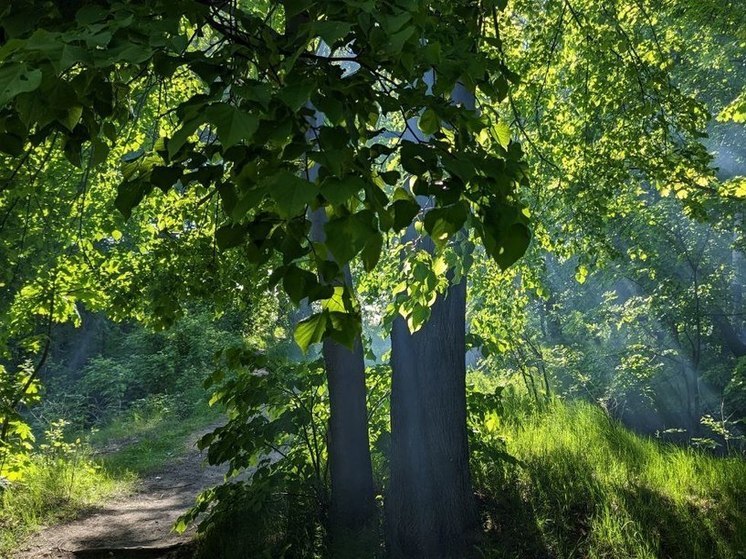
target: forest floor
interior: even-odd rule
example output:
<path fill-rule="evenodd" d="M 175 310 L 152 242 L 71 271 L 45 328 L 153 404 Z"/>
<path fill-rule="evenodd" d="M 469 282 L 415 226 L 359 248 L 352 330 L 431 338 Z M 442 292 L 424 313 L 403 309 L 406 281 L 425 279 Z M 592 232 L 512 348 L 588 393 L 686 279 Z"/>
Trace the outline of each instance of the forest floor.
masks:
<path fill-rule="evenodd" d="M 84 511 L 74 520 L 42 529 L 15 555 L 15 559 L 96 559 L 100 558 L 115 559 L 173 559 L 189 556 L 190 543 L 194 535 L 194 527 L 181 534 L 174 533 L 173 527 L 178 517 L 193 505 L 196 497 L 203 489 L 219 484 L 223 481 L 224 468 L 205 466 L 205 456 L 196 448 L 196 441 L 204 434 L 213 430 L 217 424 L 190 435 L 185 445 L 184 452 L 142 479 L 133 492 L 103 505 Z"/>

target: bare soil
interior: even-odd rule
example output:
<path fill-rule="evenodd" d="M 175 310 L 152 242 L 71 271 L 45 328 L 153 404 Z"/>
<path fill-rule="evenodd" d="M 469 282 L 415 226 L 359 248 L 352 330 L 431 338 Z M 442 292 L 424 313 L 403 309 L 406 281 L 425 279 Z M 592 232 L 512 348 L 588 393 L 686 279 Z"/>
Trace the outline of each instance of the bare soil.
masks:
<path fill-rule="evenodd" d="M 84 512 L 76 520 L 45 528 L 33 536 L 26 546 L 15 555 L 15 559 L 180 559 L 192 556 L 193 548 L 194 526 L 182 534 L 174 533 L 173 527 L 178 517 L 192 506 L 197 495 L 204 489 L 222 483 L 224 468 L 205 466 L 205 456 L 196 449 L 196 441 L 205 433 L 213 430 L 214 426 L 196 434 L 188 440 L 186 452 L 143 480 L 133 493 Z"/>

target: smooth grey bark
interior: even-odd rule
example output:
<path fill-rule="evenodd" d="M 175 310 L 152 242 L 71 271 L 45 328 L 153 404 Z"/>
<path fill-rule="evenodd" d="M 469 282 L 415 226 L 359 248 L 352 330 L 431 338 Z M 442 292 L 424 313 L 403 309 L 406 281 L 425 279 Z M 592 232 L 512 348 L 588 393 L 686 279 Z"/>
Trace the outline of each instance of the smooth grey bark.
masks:
<path fill-rule="evenodd" d="M 459 284 L 451 286 L 433 305 L 430 320 L 418 331 L 411 334 L 405 320 L 399 317 L 393 322 L 391 364 L 392 370 L 390 479 L 386 499 L 386 523 L 389 554 L 395 558 L 463 558 L 478 534 L 478 518 L 469 467 L 466 397 L 466 277 Z M 474 110 L 474 95 L 458 85 L 452 96 L 453 101 Z M 422 239 L 423 249 L 433 251 L 431 239 Z M 426 201 L 419 200 L 425 211 Z M 416 122 L 408 128 L 416 130 Z M 414 236 L 411 227 L 408 236 Z"/>
<path fill-rule="evenodd" d="M 358 336 L 352 350 L 332 340 L 324 341 L 323 354 L 327 372 L 330 402 L 330 429 L 328 446 L 330 459 L 332 537 L 356 536 L 362 530 L 369 529 L 376 512 L 374 487 L 369 442 L 364 359 L 362 343 Z"/>
<path fill-rule="evenodd" d="M 376 507 L 369 439 L 364 354 L 361 340 L 358 335 L 351 349 L 329 339 L 324 341 L 322 350 L 326 371 L 330 402 L 329 434 L 327 444 L 331 486 L 330 520 L 329 524 L 332 556 L 342 558 L 367 556 L 372 548 L 370 540 L 375 528 Z M 327 219 L 324 207 L 310 213 L 311 228 L 310 237 L 313 242 L 322 243 L 326 241 L 324 226 Z M 308 141 L 314 143 L 318 129 L 324 124 L 324 115 L 309 104 L 315 115 L 309 119 Z M 307 179 L 312 182 L 318 180 L 319 164 L 306 168 Z M 343 283 L 352 288 L 352 278 L 348 265 L 343 268 Z M 302 14 L 289 24 L 289 28 L 300 24 L 306 15 Z M 323 56 L 328 49 L 322 41 L 316 53 Z"/>
<path fill-rule="evenodd" d="M 352 349 L 327 338 L 323 343 L 323 354 L 327 376 L 330 402 L 330 412 L 328 450 L 331 484 L 330 533 L 332 541 L 332 551 L 335 556 L 344 557 L 353 556 L 360 557 L 369 551 L 370 544 L 367 532 L 372 530 L 376 513 L 375 496 L 369 440 L 364 355 L 361 339 L 358 335 Z M 311 237 L 314 242 L 325 242 L 324 224 L 326 220 L 325 210 L 321 208 L 311 213 Z M 344 282 L 351 287 L 352 281 L 349 266 L 344 266 Z"/>
<path fill-rule="evenodd" d="M 465 337 L 466 281 L 449 288 L 446 298 L 441 296 L 433 306 L 430 320 L 415 334 L 410 333 L 406 322 L 400 317 L 395 320 L 392 332 L 391 473 L 386 502 L 386 514 L 389 552 L 393 558 L 432 558 L 463 557 L 465 550 L 476 535 L 478 521 L 469 468 L 468 435 L 466 426 Z"/>

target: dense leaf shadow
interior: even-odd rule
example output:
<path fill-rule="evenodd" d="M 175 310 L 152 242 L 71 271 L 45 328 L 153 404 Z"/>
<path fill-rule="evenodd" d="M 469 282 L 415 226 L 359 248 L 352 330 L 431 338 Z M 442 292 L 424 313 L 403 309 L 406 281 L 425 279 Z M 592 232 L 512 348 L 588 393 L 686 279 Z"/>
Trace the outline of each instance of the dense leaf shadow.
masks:
<path fill-rule="evenodd" d="M 115 548 L 102 548 L 78 550 L 74 553 L 75 559 L 193 559 L 195 551 L 195 544 L 177 544 L 164 547 L 123 548 L 119 549 Z"/>
<path fill-rule="evenodd" d="M 497 495 L 477 494 L 484 528 L 484 541 L 478 546 L 477 551 L 481 556 L 491 558 L 520 558 L 529 557 L 539 559 L 556 559 L 544 540 L 544 535 L 539 528 L 537 514 L 531 502 L 524 499 L 521 495 L 518 481 L 510 474 L 504 481 Z"/>

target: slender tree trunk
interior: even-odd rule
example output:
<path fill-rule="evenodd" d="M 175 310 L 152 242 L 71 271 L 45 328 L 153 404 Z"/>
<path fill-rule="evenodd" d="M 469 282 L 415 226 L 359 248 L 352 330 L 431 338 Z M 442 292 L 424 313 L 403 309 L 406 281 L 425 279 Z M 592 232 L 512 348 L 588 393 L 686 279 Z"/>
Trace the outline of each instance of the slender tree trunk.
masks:
<path fill-rule="evenodd" d="M 367 411 L 364 354 L 361 340 L 358 335 L 352 349 L 327 338 L 323 344 L 323 350 L 330 401 L 329 439 L 328 446 L 331 486 L 330 532 L 332 543 L 332 555 L 341 558 L 366 556 L 374 550 L 376 505 L 369 440 Z M 311 214 L 311 237 L 316 242 L 325 242 L 325 235 L 323 227 L 326 220 L 325 210 L 321 208 Z M 353 282 L 347 265 L 343 271 L 345 283 L 351 287 Z M 315 176 L 317 168 L 310 173 Z"/>
<path fill-rule="evenodd" d="M 324 341 L 323 352 L 327 373 L 331 409 L 329 447 L 331 482 L 331 507 L 333 536 L 338 535 L 345 539 L 348 535 L 358 539 L 360 530 L 368 530 L 375 515 L 374 487 L 369 442 L 363 345 L 358 337 L 352 350 L 332 340 Z"/>

